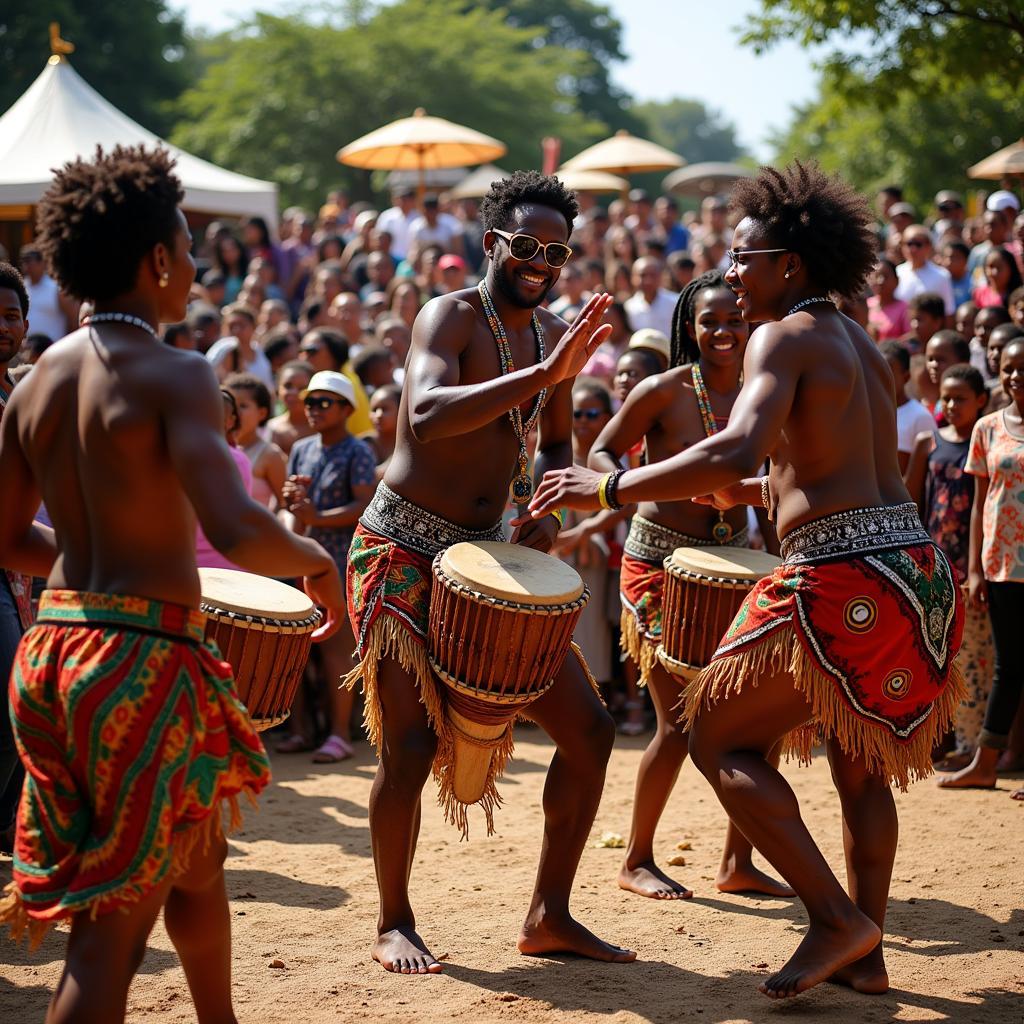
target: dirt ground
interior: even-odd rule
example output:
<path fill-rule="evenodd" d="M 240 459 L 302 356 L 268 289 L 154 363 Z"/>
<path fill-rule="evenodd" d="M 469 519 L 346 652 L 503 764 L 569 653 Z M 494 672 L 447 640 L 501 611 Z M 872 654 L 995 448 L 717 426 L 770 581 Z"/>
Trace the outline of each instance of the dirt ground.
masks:
<path fill-rule="evenodd" d="M 885 947 L 893 988 L 886 996 L 866 997 L 826 984 L 787 1004 L 770 1003 L 754 989 L 760 978 L 781 965 L 798 943 L 807 918 L 796 900 L 755 899 L 718 894 L 711 885 L 726 824 L 715 797 L 690 764 L 685 767 L 662 824 L 657 846 L 664 861 L 679 842 L 690 842 L 687 865 L 673 870 L 697 893 L 691 902 L 659 903 L 623 893 L 614 883 L 622 851 L 592 846 L 604 831 L 627 834 L 633 781 L 645 739 L 618 739 L 597 821 L 577 877 L 574 912 L 602 936 L 640 951 L 637 964 L 620 966 L 565 959 L 527 959 L 513 946 L 531 889 L 541 830 L 540 792 L 552 748 L 537 730 L 520 731 L 516 758 L 501 788 L 507 802 L 497 817 L 498 835 L 485 839 L 482 815 L 472 814 L 469 844 L 447 826 L 428 791 L 412 892 L 422 933 L 446 962 L 443 976 L 388 976 L 368 956 L 376 912 L 376 894 L 367 823 L 367 801 L 375 764 L 366 744 L 343 766 L 313 766 L 306 755 L 276 756 L 274 784 L 232 842 L 226 873 L 233 917 L 235 998 L 240 1020 L 255 1024 L 381 1021 L 536 1021 L 678 1022 L 828 1021 L 837 1024 L 890 1021 L 953 1021 L 959 1024 L 1007 1024 L 1024 1020 L 1024 805 L 1007 799 L 1013 779 L 1002 779 L 996 792 L 941 793 L 927 781 L 898 798 L 902 835 L 892 889 Z M 8 1024 L 42 1021 L 50 992 L 59 976 L 65 936 L 55 932 L 34 955 L 0 938 L 0 1020 Z M 185 981 L 161 923 L 157 925 L 129 1000 L 129 1021 L 194 1021 Z M 787 767 L 812 833 L 842 878 L 841 823 L 826 764 L 821 757 L 809 768 Z M 2 861 L 0 884 L 9 879 L 10 861 Z"/>

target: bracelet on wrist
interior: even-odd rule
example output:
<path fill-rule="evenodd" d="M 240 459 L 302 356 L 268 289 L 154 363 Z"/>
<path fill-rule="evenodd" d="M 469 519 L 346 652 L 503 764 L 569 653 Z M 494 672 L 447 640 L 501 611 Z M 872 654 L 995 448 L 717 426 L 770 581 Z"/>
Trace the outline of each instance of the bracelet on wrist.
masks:
<path fill-rule="evenodd" d="M 598 490 L 599 501 L 602 508 L 612 511 L 620 510 L 623 506 L 619 503 L 617 493 L 619 481 L 625 470 L 621 469 L 607 474 L 601 479 Z"/>
<path fill-rule="evenodd" d="M 549 514 L 556 519 L 557 522 L 560 529 L 564 526 L 564 513 L 560 508 L 552 510 Z"/>

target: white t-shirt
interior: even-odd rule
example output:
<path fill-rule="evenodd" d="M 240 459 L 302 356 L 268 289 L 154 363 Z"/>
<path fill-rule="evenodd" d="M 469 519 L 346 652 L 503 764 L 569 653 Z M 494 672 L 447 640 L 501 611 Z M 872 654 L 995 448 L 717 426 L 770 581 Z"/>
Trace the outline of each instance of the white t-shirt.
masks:
<path fill-rule="evenodd" d="M 907 302 L 917 295 L 927 292 L 939 294 L 944 300 L 946 316 L 952 316 L 956 309 L 953 293 L 951 276 L 948 271 L 929 260 L 919 269 L 915 270 L 908 261 L 897 266 L 898 284 L 894 294 L 895 298 Z"/>
<path fill-rule="evenodd" d="M 421 249 L 429 245 L 438 245 L 447 252 L 451 250 L 453 240 L 462 236 L 462 226 L 459 220 L 450 214 L 439 212 L 435 226 L 431 226 L 423 216 L 419 216 L 411 223 L 409 231 L 409 246 L 410 250 L 415 247 Z"/>
<path fill-rule="evenodd" d="M 252 349 L 252 361 L 245 365 L 238 361 L 237 372 L 249 373 L 260 379 L 274 395 L 275 387 L 271 365 L 263 350 L 255 346 Z M 214 367 L 219 368 L 226 363 L 230 372 L 236 372 L 236 361 L 233 357 L 238 348 L 238 339 L 232 336 L 220 338 L 208 351 L 206 357 Z"/>
<path fill-rule="evenodd" d="M 671 337 L 672 318 L 678 297 L 676 293 L 660 287 L 653 302 L 649 303 L 641 292 L 636 292 L 625 301 L 624 306 L 633 332 L 647 328 L 652 328 L 661 332 L 667 337 Z"/>
<path fill-rule="evenodd" d="M 899 452 L 911 453 L 919 433 L 932 432 L 936 427 L 936 420 L 919 401 L 912 398 L 897 408 L 897 448 Z"/>
<path fill-rule="evenodd" d="M 28 317 L 31 333 L 41 333 L 56 341 L 68 334 L 66 318 L 59 304 L 59 288 L 55 280 L 45 273 L 38 283 L 34 285 L 26 276 L 24 282 L 29 298 L 29 310 Z"/>
<path fill-rule="evenodd" d="M 410 245 L 410 233 L 412 224 L 422 216 L 414 208 L 407 216 L 401 208 L 396 206 L 385 210 L 378 218 L 376 225 L 377 231 L 385 231 L 391 236 L 392 242 L 390 254 L 397 261 L 401 261 L 407 256 Z"/>

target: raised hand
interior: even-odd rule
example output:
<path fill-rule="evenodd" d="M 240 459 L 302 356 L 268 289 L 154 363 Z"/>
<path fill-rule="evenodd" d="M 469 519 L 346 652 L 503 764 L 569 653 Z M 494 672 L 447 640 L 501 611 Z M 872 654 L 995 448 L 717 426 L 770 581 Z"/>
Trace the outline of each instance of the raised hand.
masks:
<path fill-rule="evenodd" d="M 605 314 L 613 301 L 613 297 L 606 293 L 599 293 L 591 297 L 570 326 L 565 332 L 544 362 L 554 384 L 578 375 L 599 345 L 611 335 L 612 327 L 602 323 Z"/>

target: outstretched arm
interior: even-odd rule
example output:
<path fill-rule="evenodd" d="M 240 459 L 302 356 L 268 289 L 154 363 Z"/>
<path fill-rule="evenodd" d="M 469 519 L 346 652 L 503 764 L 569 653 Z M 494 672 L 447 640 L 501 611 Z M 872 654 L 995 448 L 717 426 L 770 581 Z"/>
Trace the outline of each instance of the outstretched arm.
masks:
<path fill-rule="evenodd" d="M 465 434 L 492 422 L 515 406 L 525 403 L 545 387 L 553 387 L 567 378 L 575 376 L 612 328 L 600 324 L 611 301 L 609 295 L 594 296 L 544 361 L 490 380 L 470 385 L 461 384 L 459 358 L 469 343 L 479 315 L 468 303 L 445 297 L 429 302 L 416 321 L 407 369 L 406 386 L 409 391 L 410 426 L 418 441 L 425 442 Z"/>
<path fill-rule="evenodd" d="M 643 379 L 627 397 L 622 406 L 602 430 L 593 444 L 588 459 L 588 466 L 596 471 L 608 472 L 622 468 L 621 459 L 637 442 L 641 441 L 654 426 L 668 403 L 668 391 L 662 387 L 662 374 Z"/>
<path fill-rule="evenodd" d="M 744 361 L 745 381 L 726 428 L 667 460 L 626 472 L 619 480 L 618 499 L 621 503 L 681 500 L 720 491 L 742 479 L 752 477 L 775 444 L 791 412 L 803 358 L 799 342 L 774 323 L 760 328 L 749 342 Z M 546 476 L 529 507 L 533 516 L 541 516 L 562 504 L 587 511 L 600 507 L 596 489 L 602 475 L 576 466 Z"/>

